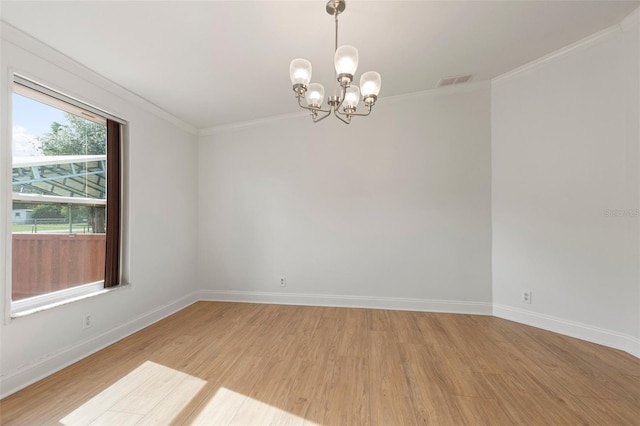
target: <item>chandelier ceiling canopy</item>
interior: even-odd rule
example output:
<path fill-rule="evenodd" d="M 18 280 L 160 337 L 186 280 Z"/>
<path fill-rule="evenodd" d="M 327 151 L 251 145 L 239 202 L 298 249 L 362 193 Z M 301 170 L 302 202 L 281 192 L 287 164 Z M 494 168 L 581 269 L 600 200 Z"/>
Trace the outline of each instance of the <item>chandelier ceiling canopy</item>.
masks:
<path fill-rule="evenodd" d="M 335 26 L 335 54 L 334 58 L 335 76 L 333 95 L 328 97 L 327 102 L 328 107 L 323 109 L 322 105 L 325 97 L 324 87 L 318 83 L 310 83 L 312 74 L 312 67 L 309 61 L 301 58 L 295 59 L 290 63 L 290 76 L 294 91 L 300 107 L 310 111 L 314 122 L 317 122 L 333 114 L 343 122 L 349 124 L 353 116 L 365 116 L 369 115 L 380 91 L 381 83 L 381 75 L 374 71 L 369 71 L 362 74 L 359 87 L 352 83 L 358 64 L 358 51 L 355 47 L 347 45 L 338 46 L 338 15 L 345 10 L 345 0 L 329 0 L 326 6 L 327 13 L 334 16 Z M 367 109 L 366 113 L 359 113 L 355 112 L 361 99 Z M 306 99 L 306 105 L 303 104 L 302 98 Z"/>

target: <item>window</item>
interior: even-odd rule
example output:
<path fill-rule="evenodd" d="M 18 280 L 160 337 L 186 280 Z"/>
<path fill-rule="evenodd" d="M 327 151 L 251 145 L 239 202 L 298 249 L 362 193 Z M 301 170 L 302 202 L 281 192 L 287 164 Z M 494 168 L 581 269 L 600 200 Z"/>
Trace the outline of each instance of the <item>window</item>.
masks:
<path fill-rule="evenodd" d="M 12 311 L 36 307 L 68 299 L 106 287 L 112 287 L 120 284 L 121 204 L 121 145 L 122 121 L 106 113 L 16 75 L 13 94 L 12 183 L 13 214 L 11 251 L 12 257 L 12 274 L 11 283 Z"/>

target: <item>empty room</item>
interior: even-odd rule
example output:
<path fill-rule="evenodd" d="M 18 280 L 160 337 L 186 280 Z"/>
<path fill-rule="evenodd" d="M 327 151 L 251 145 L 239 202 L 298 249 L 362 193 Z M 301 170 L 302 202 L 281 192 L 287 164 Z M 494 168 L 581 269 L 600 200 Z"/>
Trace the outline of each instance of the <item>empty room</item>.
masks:
<path fill-rule="evenodd" d="M 640 425 L 640 1 L 377 1 L 355 0 L 237 1 L 0 1 L 0 297 L 0 423 L 10 425 L 281 425 L 424 424 L 443 425 Z"/>

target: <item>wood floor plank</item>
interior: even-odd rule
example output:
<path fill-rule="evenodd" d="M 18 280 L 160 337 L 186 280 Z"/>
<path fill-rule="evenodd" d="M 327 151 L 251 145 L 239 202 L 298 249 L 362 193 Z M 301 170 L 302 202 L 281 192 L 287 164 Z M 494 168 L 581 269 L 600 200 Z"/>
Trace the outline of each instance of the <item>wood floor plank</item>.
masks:
<path fill-rule="evenodd" d="M 421 424 L 452 425 L 553 424 L 640 425 L 640 360 L 623 352 L 497 318 L 484 316 L 358 309 L 210 302 L 199 302 L 0 401 L 0 423 L 4 425 L 95 424 L 135 424 L 220 425 L 239 424 L 380 425 Z"/>
<path fill-rule="evenodd" d="M 149 388 L 149 384 L 153 383 L 156 374 L 162 374 L 163 370 L 160 365 L 150 362 L 145 362 L 118 381 L 84 403 L 79 407 L 61 420 L 62 424 L 89 424 L 101 416 L 101 414 L 110 411 L 121 401 L 127 401 L 127 396 L 134 395 L 137 390 L 141 389 L 145 390 Z M 151 402 L 155 405 L 158 401 Z M 145 413 L 135 413 L 133 414 L 147 414 Z M 144 394 L 139 395 L 144 398 Z"/>
<path fill-rule="evenodd" d="M 462 420 L 459 424 L 480 425 L 507 424 L 512 423 L 508 415 L 494 398 L 484 398 L 460 396 L 454 396 L 452 399 L 453 403 L 459 410 L 462 416 Z"/>
<path fill-rule="evenodd" d="M 370 412 L 370 396 L 369 367 L 367 358 L 348 356 L 341 356 L 336 359 L 329 389 L 330 398 L 327 402 L 327 410 L 322 424 L 333 425 L 371 425 Z"/>
<path fill-rule="evenodd" d="M 91 426 L 114 426 L 112 425 L 124 426 L 135 425 L 141 420 L 143 416 L 138 414 L 134 414 L 126 412 L 111 411 L 107 411 L 102 413 L 99 417 L 89 424 Z M 73 423 L 69 423 L 68 426 L 76 425 Z"/>
<path fill-rule="evenodd" d="M 176 384 L 171 393 L 161 400 L 140 419 L 136 424 L 153 426 L 154 425 L 167 424 L 172 421 L 178 416 L 194 397 L 196 397 L 205 384 L 203 380 L 192 377 L 188 377 Z"/>
<path fill-rule="evenodd" d="M 146 415 L 149 413 L 170 395 L 174 394 L 184 380 L 191 377 L 186 374 L 174 369 L 165 367 L 154 363 L 160 367 L 148 372 L 149 378 L 144 381 L 123 397 L 109 409 L 111 411 L 124 412 Z"/>
<path fill-rule="evenodd" d="M 371 384 L 370 400 L 372 424 L 390 425 L 403 424 L 416 424 L 416 419 L 411 402 L 411 394 L 402 363 L 399 347 L 399 343 L 390 331 L 371 331 L 370 336 L 370 347 L 369 380 Z M 388 319 L 387 315 L 380 318 Z"/>
<path fill-rule="evenodd" d="M 394 311 L 386 311 L 388 316 L 390 326 L 397 339 L 401 343 L 419 343 L 422 339 L 422 333 L 418 327 L 416 318 L 420 316 L 416 313 L 412 312 Z"/>
<path fill-rule="evenodd" d="M 355 357 L 361 357 L 368 349 L 368 342 L 367 335 L 369 331 L 368 323 L 370 322 L 366 310 L 352 308 L 343 310 L 347 315 L 344 321 L 344 329 L 340 331 L 340 338 L 337 353 L 340 356 Z"/>
<path fill-rule="evenodd" d="M 258 357 L 241 357 L 231 361 L 232 366 L 221 363 L 217 365 L 222 367 L 219 371 L 220 376 L 212 375 L 203 392 L 199 393 L 199 398 L 187 407 L 177 422 L 181 424 L 229 424 L 233 419 L 256 383 L 269 364 L 269 360 Z"/>
<path fill-rule="evenodd" d="M 328 361 L 314 361 L 300 358 L 300 364 L 294 381 L 291 386 L 287 403 L 283 408 L 287 412 L 298 417 L 302 417 L 312 423 L 319 423 L 322 419 L 317 416 L 314 412 L 319 412 L 311 405 L 322 406 L 321 402 L 324 397 L 329 394 L 329 388 L 327 384 L 327 377 L 333 375 L 333 364 Z"/>
<path fill-rule="evenodd" d="M 300 364 L 299 360 L 292 361 L 272 358 L 265 368 L 264 372 L 255 384 L 250 392 L 246 394 L 247 398 L 234 417 L 230 424 L 237 425 L 266 424 L 272 424 L 278 419 L 284 420 L 282 415 L 287 418 L 294 419 L 294 415 L 285 412 L 280 408 L 286 405 L 291 387 L 295 380 Z M 304 418 L 300 417 L 297 421 L 302 422 Z"/>
<path fill-rule="evenodd" d="M 544 383 L 545 378 L 540 379 L 529 372 L 525 371 L 516 375 L 489 375 L 489 381 L 495 390 L 499 404 L 502 408 L 516 424 L 560 424 L 589 423 L 588 419 L 581 412 L 575 411 L 565 398 L 558 396 L 556 392 L 550 391 L 550 386 Z"/>
<path fill-rule="evenodd" d="M 417 344 L 409 344 L 402 347 L 401 357 L 405 376 L 409 389 L 411 403 L 417 424 L 423 425 L 432 424 L 463 424 L 462 414 L 457 406 L 449 402 L 451 397 L 447 389 L 443 371 L 432 364 L 438 360 L 430 357 L 425 345 Z"/>
<path fill-rule="evenodd" d="M 624 400 L 604 400 L 597 398 L 582 398 L 568 397 L 564 399 L 573 412 L 580 413 L 589 423 L 596 424 L 636 425 L 640 424 L 640 406 Z"/>

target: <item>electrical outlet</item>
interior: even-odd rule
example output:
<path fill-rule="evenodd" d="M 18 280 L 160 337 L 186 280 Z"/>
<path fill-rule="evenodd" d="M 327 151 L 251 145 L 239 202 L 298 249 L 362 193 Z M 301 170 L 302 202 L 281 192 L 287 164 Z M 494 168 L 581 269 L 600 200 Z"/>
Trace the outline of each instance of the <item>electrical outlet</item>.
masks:
<path fill-rule="evenodd" d="M 532 302 L 532 292 L 529 290 L 523 290 L 522 293 L 521 298 L 521 302 L 524 303 L 531 304 Z"/>
<path fill-rule="evenodd" d="M 287 277 L 284 276 L 280 277 L 280 287 L 286 287 L 286 278 Z"/>
<path fill-rule="evenodd" d="M 83 328 L 86 329 L 92 327 L 92 317 L 89 315 L 85 315 L 83 321 Z"/>

